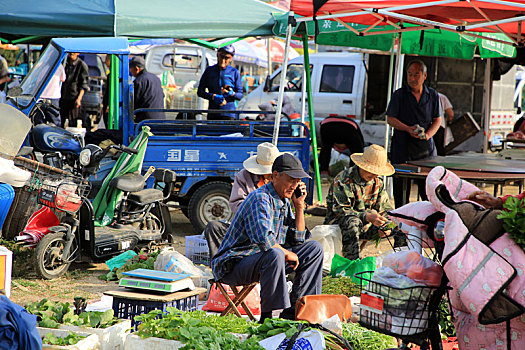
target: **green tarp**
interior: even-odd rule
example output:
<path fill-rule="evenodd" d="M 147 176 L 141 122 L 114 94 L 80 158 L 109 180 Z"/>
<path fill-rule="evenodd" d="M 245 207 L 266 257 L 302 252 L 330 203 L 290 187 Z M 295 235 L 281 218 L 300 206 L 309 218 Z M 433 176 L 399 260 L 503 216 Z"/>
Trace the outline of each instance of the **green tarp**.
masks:
<path fill-rule="evenodd" d="M 0 37 L 10 40 L 25 36 L 33 36 L 56 37 L 60 36 L 73 37 L 108 36 L 166 38 L 205 38 L 263 36 L 272 35 L 273 18 L 272 13 L 281 11 L 264 3 L 254 0 L 197 0 L 185 1 L 151 0 L 147 1 L 129 0 L 44 0 L 38 1 L 2 0 L 0 4 L 0 12 L 2 16 L 0 23 Z"/>
<path fill-rule="evenodd" d="M 515 57 L 516 49 L 512 46 L 463 34 L 437 29 L 429 29 L 422 31 L 407 31 L 402 34 L 402 42 L 401 53 L 405 54 L 463 59 L 472 59 L 478 47 L 481 58 Z M 361 36 L 356 34 L 342 24 L 329 20 L 320 20 L 318 24 L 319 31 L 316 44 L 353 47 L 384 51 L 390 51 L 393 42 L 392 38 L 393 34 L 384 34 Z M 286 34 L 286 27 L 288 20 L 288 14 L 275 15 L 276 21 L 274 28 L 274 34 L 282 36 Z M 299 23 L 294 29 L 294 35 L 302 35 L 307 31 L 309 36 L 315 35 L 315 25 L 313 21 Z M 478 33 L 484 36 L 509 41 L 505 34 Z M 374 32 L 394 30 L 393 26 L 378 26 L 368 32 Z M 360 32 L 364 31 L 368 26 L 351 23 L 348 25 Z M 412 25 L 405 25 L 406 28 L 415 27 Z"/>

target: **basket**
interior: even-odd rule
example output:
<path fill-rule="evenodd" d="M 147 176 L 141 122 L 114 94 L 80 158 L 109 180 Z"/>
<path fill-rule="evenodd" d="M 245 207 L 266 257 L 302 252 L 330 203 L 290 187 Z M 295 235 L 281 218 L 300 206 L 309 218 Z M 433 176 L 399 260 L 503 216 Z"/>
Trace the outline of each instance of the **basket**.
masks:
<path fill-rule="evenodd" d="M 40 183 L 47 177 L 51 175 L 58 175 L 69 174 L 68 172 L 45 164 L 22 157 L 15 157 L 13 160 L 16 166 L 32 173 L 30 184 L 15 189 L 15 196 L 2 228 L 3 237 L 9 240 L 11 240 L 21 232 L 25 226 L 30 216 L 40 208 L 40 206 L 37 200 L 38 191 L 36 191 L 36 184 Z M 62 217 L 59 213 L 58 218 Z"/>
<path fill-rule="evenodd" d="M 355 277 L 361 280 L 361 285 L 360 324 L 365 327 L 382 333 L 394 336 L 422 336 L 429 332 L 432 325 L 431 320 L 435 319 L 436 308 L 432 307 L 435 293 L 440 287 L 417 286 L 406 288 L 397 288 L 375 281 L 363 276 L 372 272 L 371 271 L 355 273 Z M 367 282 L 366 287 L 363 282 Z"/>
<path fill-rule="evenodd" d="M 90 187 L 88 182 L 85 181 L 81 178 L 70 175 L 50 175 L 43 179 L 39 189 L 37 199 L 39 204 L 65 212 L 72 213 L 76 213 L 80 208 L 83 200 L 89 191 Z"/>
<path fill-rule="evenodd" d="M 187 236 L 185 246 L 185 256 L 191 260 L 195 264 L 202 264 L 210 267 L 210 261 L 208 245 L 206 239 L 201 235 L 195 235 L 193 236 Z"/>

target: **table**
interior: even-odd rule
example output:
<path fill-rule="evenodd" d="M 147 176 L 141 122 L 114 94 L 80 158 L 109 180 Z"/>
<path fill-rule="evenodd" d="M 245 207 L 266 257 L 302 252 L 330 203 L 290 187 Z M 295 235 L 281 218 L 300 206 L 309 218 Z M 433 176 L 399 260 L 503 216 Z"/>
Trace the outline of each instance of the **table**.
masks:
<path fill-rule="evenodd" d="M 403 204 L 409 203 L 409 198 L 406 197 L 406 188 L 413 179 L 418 179 L 425 178 L 432 169 L 437 166 L 442 166 L 452 171 L 461 178 L 470 182 L 476 182 L 494 185 L 494 196 L 497 196 L 499 187 L 518 181 L 519 191 L 521 194 L 525 178 L 525 162 L 518 160 L 510 160 L 501 158 L 494 154 L 486 154 L 466 153 L 452 156 L 436 157 L 415 161 L 410 161 L 402 165 L 402 169 L 398 168 L 393 176 L 403 179 L 403 188 L 404 192 Z"/>
<path fill-rule="evenodd" d="M 505 138 L 501 140 L 502 145 L 502 149 L 506 149 L 506 148 L 511 146 L 511 145 L 508 144 L 511 143 L 513 148 L 524 148 L 525 146 L 525 140 L 519 139 L 513 139 Z"/>

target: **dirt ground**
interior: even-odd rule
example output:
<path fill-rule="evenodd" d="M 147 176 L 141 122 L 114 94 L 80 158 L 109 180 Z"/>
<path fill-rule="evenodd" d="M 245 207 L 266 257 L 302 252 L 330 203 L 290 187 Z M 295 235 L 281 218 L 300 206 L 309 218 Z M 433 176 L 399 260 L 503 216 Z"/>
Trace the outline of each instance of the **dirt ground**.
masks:
<path fill-rule="evenodd" d="M 40 279 L 30 270 L 21 278 L 14 277 L 11 292 L 11 300 L 21 305 L 47 298 L 51 300 L 73 303 L 74 297 L 84 297 L 90 302 L 99 301 L 105 291 L 116 289 L 118 286 L 117 282 L 109 282 L 99 279 L 99 275 L 105 275 L 109 270 L 103 262 L 99 264 L 75 264 L 71 266 L 66 276 L 50 281 Z M 177 236 L 177 240 L 174 245 L 176 250 L 184 254 L 185 246 L 185 237 L 197 234 L 188 220 L 180 210 L 171 210 L 173 229 Z M 391 249 L 387 241 L 383 240 L 377 248 L 372 242 L 367 244 L 363 256 L 377 256 Z M 307 215 L 306 220 L 307 227 L 312 228 L 323 223 L 323 217 Z M 517 187 L 513 186 L 504 187 L 503 194 L 517 194 Z M 323 185 L 323 197 L 327 189 Z M 415 196 L 411 196 L 411 201 L 416 201 Z M 492 188 L 486 188 L 485 190 L 492 192 Z"/>

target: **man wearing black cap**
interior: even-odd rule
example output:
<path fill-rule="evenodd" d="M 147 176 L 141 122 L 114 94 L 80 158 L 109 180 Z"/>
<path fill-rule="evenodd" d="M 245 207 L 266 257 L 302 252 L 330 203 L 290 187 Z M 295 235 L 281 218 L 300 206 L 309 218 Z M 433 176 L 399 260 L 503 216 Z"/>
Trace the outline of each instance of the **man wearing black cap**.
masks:
<path fill-rule="evenodd" d="M 164 109 L 164 95 L 160 79 L 155 75 L 146 71 L 145 68 L 145 62 L 143 58 L 139 56 L 131 58 L 129 65 L 130 73 L 135 77 L 134 84 L 134 109 L 136 110 L 141 108 L 160 109 Z M 136 114 L 135 121 L 137 123 L 145 119 L 165 119 L 165 116 L 163 112 L 141 112 Z"/>
<path fill-rule="evenodd" d="M 197 95 L 202 98 L 209 100 L 209 109 L 236 110 L 235 100 L 242 100 L 243 94 L 242 82 L 239 71 L 230 65 L 233 59 L 235 53 L 235 49 L 233 45 L 227 45 L 219 49 L 217 53 L 217 64 L 207 68 L 201 77 L 197 91 Z M 208 113 L 207 120 L 227 120 L 236 118 L 235 113 L 224 113 L 220 114 L 212 113 Z"/>
<path fill-rule="evenodd" d="M 315 241 L 306 241 L 311 235 L 305 224 L 304 216 L 306 187 L 300 179 L 311 176 L 304 172 L 301 162 L 295 156 L 285 153 L 275 159 L 272 168 L 272 181 L 249 194 L 236 213 L 217 254 L 212 258 L 212 271 L 216 280 L 232 285 L 244 285 L 256 282 L 261 283 L 261 322 L 272 315 L 272 310 L 285 309 L 279 317 L 293 319 L 295 316 L 295 303 L 301 296 L 321 294 L 323 253 L 321 245 Z M 288 295 L 286 275 L 294 270 L 295 274 L 292 291 Z M 296 188 L 300 189 L 301 195 L 297 197 L 294 193 Z M 290 199 L 295 209 L 295 215 L 293 214 Z"/>

